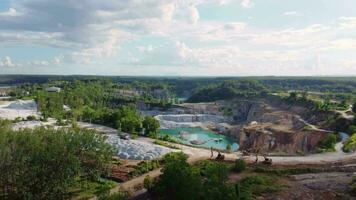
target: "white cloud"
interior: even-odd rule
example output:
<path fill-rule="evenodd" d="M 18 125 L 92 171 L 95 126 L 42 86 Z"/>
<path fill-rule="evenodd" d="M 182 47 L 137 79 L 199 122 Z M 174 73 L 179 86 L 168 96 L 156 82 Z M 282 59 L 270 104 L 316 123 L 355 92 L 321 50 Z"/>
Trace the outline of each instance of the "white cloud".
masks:
<path fill-rule="evenodd" d="M 11 17 L 20 16 L 21 14 L 22 13 L 17 12 L 17 10 L 13 8 L 9 8 L 8 11 L 2 12 L 0 12 L 0 17 Z"/>
<path fill-rule="evenodd" d="M 339 25 L 341 29 L 355 29 L 356 27 L 356 17 L 340 17 L 339 20 L 340 20 Z"/>
<path fill-rule="evenodd" d="M 296 11 L 286 11 L 288 12 L 284 12 L 283 15 L 288 16 L 302 16 L 302 14 L 300 12 Z"/>
<path fill-rule="evenodd" d="M 0 60 L 0 67 L 14 67 L 18 66 L 17 64 L 13 63 L 11 58 L 7 56 L 5 57 L 4 58 Z"/>
<path fill-rule="evenodd" d="M 253 0 L 156 0 L 134 1 L 103 0 L 99 1 L 89 0 L 85 1 L 63 0 L 20 0 L 12 2 L 10 10 L 0 13 L 0 45 L 25 44 L 65 48 L 67 53 L 48 60 L 28 61 L 16 65 L 43 66 L 41 67 L 76 65 L 90 68 L 95 66 L 111 64 L 112 69 L 122 65 L 134 66 L 174 66 L 170 70 L 176 67 L 187 67 L 186 73 L 191 72 L 195 67 L 202 74 L 213 72 L 217 74 L 222 71 L 238 75 L 243 74 L 264 72 L 268 69 L 270 74 L 322 69 L 327 72 L 331 62 L 327 60 L 327 56 L 334 57 L 329 59 L 337 63 L 346 57 L 337 57 L 336 54 L 351 54 L 355 49 L 356 17 L 341 17 L 335 21 L 322 24 L 299 24 L 298 29 L 289 24 L 288 28 L 268 27 L 259 27 L 256 21 L 260 20 L 258 16 L 249 17 L 248 23 L 240 21 L 228 22 L 219 20 L 203 19 L 203 4 L 209 4 L 209 7 L 222 5 L 223 10 L 226 5 L 235 1 L 244 8 L 252 8 L 255 4 Z M 295 11 L 291 10 L 281 14 L 288 16 L 300 16 L 308 11 Z M 0 66 L 16 66 L 9 57 L 0 60 Z"/>
<path fill-rule="evenodd" d="M 253 1 L 252 3 L 252 0 L 242 0 L 241 2 L 241 6 L 243 6 L 245 8 L 250 8 L 254 6 L 255 5 Z"/>

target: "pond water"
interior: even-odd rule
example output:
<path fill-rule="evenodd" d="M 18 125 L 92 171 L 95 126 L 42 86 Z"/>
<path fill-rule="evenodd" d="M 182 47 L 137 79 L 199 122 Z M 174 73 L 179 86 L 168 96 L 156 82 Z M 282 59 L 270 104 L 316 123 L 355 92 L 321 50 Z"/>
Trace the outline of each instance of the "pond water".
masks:
<path fill-rule="evenodd" d="M 168 135 L 172 137 L 185 144 L 194 145 L 192 146 L 209 148 L 212 147 L 216 149 L 225 150 L 226 150 L 227 145 L 230 144 L 232 148 L 233 151 L 237 151 L 239 146 L 236 142 L 234 142 L 232 138 L 222 135 L 215 133 L 211 131 L 200 128 L 175 128 L 171 129 L 161 129 L 160 131 L 160 135 Z M 195 141 L 195 144 L 192 143 L 190 142 Z"/>
<path fill-rule="evenodd" d="M 339 132 L 339 135 L 341 139 L 341 142 L 345 142 L 349 139 L 349 135 L 348 134 L 343 132 Z"/>

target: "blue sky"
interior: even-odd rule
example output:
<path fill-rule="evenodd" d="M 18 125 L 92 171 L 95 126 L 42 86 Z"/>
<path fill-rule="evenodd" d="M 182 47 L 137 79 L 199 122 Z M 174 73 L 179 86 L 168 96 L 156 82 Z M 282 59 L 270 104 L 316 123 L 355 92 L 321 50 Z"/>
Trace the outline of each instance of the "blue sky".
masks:
<path fill-rule="evenodd" d="M 223 76 L 278 75 L 356 75 L 356 1 L 352 0 L 204 0 L 90 0 L 83 1 L 62 0 L 0 0 L 0 74 L 79 74 L 120 75 Z"/>

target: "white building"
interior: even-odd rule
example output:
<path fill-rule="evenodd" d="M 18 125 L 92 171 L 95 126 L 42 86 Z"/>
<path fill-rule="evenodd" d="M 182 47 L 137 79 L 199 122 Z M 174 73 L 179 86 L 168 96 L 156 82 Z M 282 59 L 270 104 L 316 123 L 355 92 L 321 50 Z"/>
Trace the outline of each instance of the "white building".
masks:
<path fill-rule="evenodd" d="M 45 90 L 48 92 L 55 92 L 59 93 L 61 90 L 61 88 L 57 87 L 50 87 Z"/>

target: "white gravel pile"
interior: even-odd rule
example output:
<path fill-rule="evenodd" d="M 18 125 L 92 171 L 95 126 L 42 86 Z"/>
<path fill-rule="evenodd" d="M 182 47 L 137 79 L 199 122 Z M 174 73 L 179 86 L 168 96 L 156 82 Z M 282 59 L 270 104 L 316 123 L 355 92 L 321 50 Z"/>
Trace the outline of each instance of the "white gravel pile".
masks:
<path fill-rule="evenodd" d="M 107 134 L 107 142 L 114 147 L 117 148 L 117 156 L 121 158 L 121 159 L 140 160 L 150 160 L 158 158 L 172 151 L 168 148 L 157 145 L 147 143 L 135 140 L 126 140 L 120 139 L 118 135 L 114 134 Z"/>
<path fill-rule="evenodd" d="M 35 101 L 33 100 L 19 100 L 15 101 L 10 101 L 0 105 L 0 118 L 13 120 L 17 118 L 17 117 L 24 118 L 25 118 L 32 115 L 38 117 L 37 105 Z"/>

